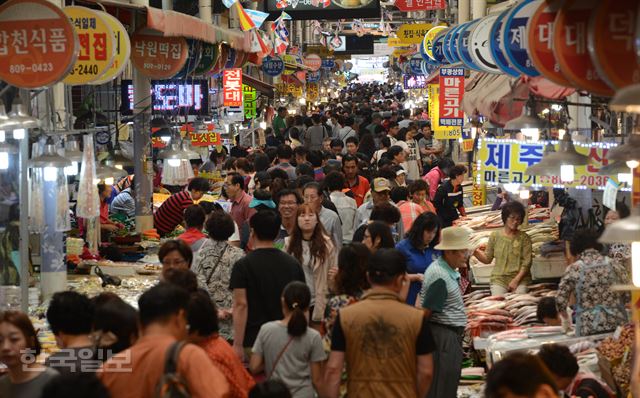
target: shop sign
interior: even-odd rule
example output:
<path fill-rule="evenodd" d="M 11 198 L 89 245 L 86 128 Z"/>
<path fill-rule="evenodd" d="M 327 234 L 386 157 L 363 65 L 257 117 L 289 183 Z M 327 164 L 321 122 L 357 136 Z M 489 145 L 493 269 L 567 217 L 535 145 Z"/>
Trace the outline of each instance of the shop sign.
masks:
<path fill-rule="evenodd" d="M 302 87 L 292 83 L 286 84 L 288 83 L 280 83 L 275 85 L 279 93 L 283 95 L 291 94 L 296 98 L 301 98 L 303 94 Z"/>
<path fill-rule="evenodd" d="M 422 68 L 422 64 L 425 63 L 420 55 L 416 55 L 408 60 L 409 69 L 411 73 L 415 75 L 419 75 L 423 74 Z"/>
<path fill-rule="evenodd" d="M 520 72 L 513 68 L 502 49 L 502 44 L 501 33 L 503 24 L 506 16 L 511 10 L 507 10 L 499 14 L 491 29 L 490 36 L 490 49 L 497 67 L 504 73 L 512 77 L 520 77 Z"/>
<path fill-rule="evenodd" d="M 566 1 L 559 11 L 555 21 L 554 32 L 554 52 L 562 73 L 577 87 L 599 95 L 611 96 L 614 92 L 600 77 L 590 56 L 588 49 L 589 22 L 592 10 L 596 8 L 599 0 Z M 632 61 L 636 62 L 634 57 Z"/>
<path fill-rule="evenodd" d="M 421 23 L 419 24 L 404 24 L 399 27 L 396 33 L 397 36 L 403 44 L 408 45 L 415 44 L 419 44 L 427 33 L 434 25 L 427 23 Z"/>
<path fill-rule="evenodd" d="M 285 64 L 285 67 L 283 74 L 286 75 L 290 75 L 294 73 L 295 71 L 294 67 L 297 67 L 297 65 L 302 64 L 302 60 L 299 56 L 290 54 L 286 54 L 281 57 Z M 287 64 L 289 64 L 289 67 L 286 65 Z"/>
<path fill-rule="evenodd" d="M 181 69 L 173 78 L 176 79 L 182 79 L 192 74 L 198 66 L 202 57 L 202 42 L 197 40 L 187 39 L 188 51 L 187 61 Z"/>
<path fill-rule="evenodd" d="M 309 82 L 314 83 L 320 81 L 321 77 L 321 73 L 320 71 L 316 71 L 314 72 L 310 72 L 306 73 L 306 81 Z"/>
<path fill-rule="evenodd" d="M 471 56 L 470 49 L 470 44 L 469 44 L 471 33 L 473 29 L 477 23 L 477 21 L 469 22 L 462 25 L 461 31 L 458 37 L 458 54 L 459 58 L 464 65 L 471 70 L 475 70 L 479 71 L 481 70 L 478 65 L 477 66 Z"/>
<path fill-rule="evenodd" d="M 524 173 L 529 166 L 539 163 L 542 158 L 546 142 L 529 142 L 509 140 L 489 139 L 482 139 L 479 143 L 479 148 L 477 157 L 480 168 L 479 180 L 489 183 L 516 183 L 527 186 L 535 185 L 542 186 L 548 186 L 563 185 L 567 187 L 575 187 L 580 186 L 592 189 L 597 189 L 605 186 L 609 177 L 597 174 L 601 167 L 607 165 L 606 154 L 608 150 L 597 144 L 583 145 L 576 145 L 577 152 L 590 157 L 592 163 L 585 166 L 575 166 L 575 172 L 576 180 L 570 183 L 561 182 L 560 175 L 550 176 L 531 176 Z M 559 150 L 557 142 L 554 147 Z"/>
<path fill-rule="evenodd" d="M 73 6 L 63 8 L 64 13 L 68 16 L 77 33 L 79 45 L 79 55 L 72 69 L 63 81 L 67 85 L 79 85 L 91 83 L 99 79 L 110 69 L 115 57 L 115 45 L 113 32 L 107 21 L 96 11 L 85 7 Z"/>
<path fill-rule="evenodd" d="M 223 105 L 230 107 L 238 107 L 242 106 L 242 70 L 239 68 L 234 68 L 232 69 L 225 69 L 223 72 Z"/>
<path fill-rule="evenodd" d="M 451 34 L 448 46 L 450 56 L 454 63 L 461 62 L 458 52 L 458 46 L 460 34 L 465 26 L 459 25 L 453 29 L 453 33 Z"/>
<path fill-rule="evenodd" d="M 407 45 L 401 41 L 400 38 L 396 37 L 389 37 L 387 40 L 387 46 L 390 47 L 402 47 Z"/>
<path fill-rule="evenodd" d="M 461 127 L 464 123 L 464 113 L 460 107 L 464 92 L 464 68 L 440 68 L 439 85 L 439 122 L 440 126 L 454 126 Z"/>
<path fill-rule="evenodd" d="M 405 74 L 403 77 L 403 86 L 405 90 L 414 89 L 422 89 L 426 88 L 426 76 L 422 75 L 409 75 Z"/>
<path fill-rule="evenodd" d="M 268 75 L 274 77 L 279 76 L 284 70 L 285 66 L 283 61 L 280 57 L 276 56 L 270 57 L 272 56 L 268 56 L 263 59 L 262 68 L 263 72 Z"/>
<path fill-rule="evenodd" d="M 527 31 L 529 54 L 534 65 L 539 72 L 546 78 L 562 86 L 571 86 L 571 84 L 562 73 L 553 51 L 553 36 L 555 21 L 559 8 L 559 3 L 548 3 L 542 2 L 529 21 L 527 27 Z"/>
<path fill-rule="evenodd" d="M 317 83 L 308 83 L 306 86 L 306 97 L 308 101 L 316 101 L 319 97 L 319 84 Z"/>
<path fill-rule="evenodd" d="M 481 19 L 475 26 L 470 35 L 469 44 L 471 57 L 476 65 L 477 65 L 485 72 L 496 74 L 501 73 L 500 69 L 497 66 L 493 57 L 490 46 L 490 39 L 491 29 L 497 18 L 497 15 L 493 15 Z"/>
<path fill-rule="evenodd" d="M 132 36 L 132 51 L 131 60 L 134 66 L 144 75 L 150 78 L 159 80 L 168 79 L 176 75 L 182 68 L 186 62 L 188 55 L 188 46 L 185 38 L 179 37 L 168 37 L 146 34 L 138 32 Z"/>
<path fill-rule="evenodd" d="M 471 198 L 472 202 L 472 206 L 480 206 L 485 205 L 486 201 L 486 185 L 478 182 L 478 177 L 479 169 L 477 165 L 474 165 L 473 170 L 472 178 L 473 178 L 472 192 L 472 196 Z"/>
<path fill-rule="evenodd" d="M 501 49 L 505 54 L 509 62 L 517 71 L 528 76 L 535 77 L 540 75 L 533 65 L 528 54 L 527 45 L 526 27 L 530 18 L 544 0 L 524 2 L 517 5 L 507 14 L 501 27 L 501 32 L 500 43 Z"/>
<path fill-rule="evenodd" d="M 221 133 L 220 131 L 215 131 L 214 125 L 208 124 L 206 130 L 199 130 L 196 132 L 193 131 L 189 133 L 189 136 L 193 147 L 202 146 L 216 146 L 222 144 Z"/>
<path fill-rule="evenodd" d="M 319 55 L 315 54 L 308 54 L 304 59 L 304 65 L 311 69 L 311 71 L 317 71 L 321 68 L 322 64 L 322 60 Z"/>
<path fill-rule="evenodd" d="M 104 18 L 113 32 L 114 48 L 114 58 L 110 68 L 104 73 L 101 78 L 96 81 L 91 82 L 91 84 L 103 84 L 112 80 L 119 76 L 126 66 L 129 60 L 131 52 L 131 42 L 127 30 L 118 19 L 105 12 L 97 11 L 98 14 Z"/>
<path fill-rule="evenodd" d="M 428 31 L 425 35 L 422 41 L 425 53 L 430 59 L 434 61 L 436 60 L 433 54 L 433 43 L 438 33 L 447 28 L 444 26 L 435 26 Z"/>
<path fill-rule="evenodd" d="M 474 148 L 474 140 L 471 135 L 471 131 L 470 130 L 466 130 L 466 132 L 463 128 L 462 134 L 461 132 L 462 138 L 461 147 L 463 152 L 472 152 Z"/>
<path fill-rule="evenodd" d="M 220 44 L 215 44 L 203 42 L 202 45 L 202 53 L 199 64 L 198 64 L 193 73 L 194 75 L 199 76 L 203 75 L 211 70 L 215 65 L 220 55 L 220 49 L 219 51 Z"/>
<path fill-rule="evenodd" d="M 432 50 L 433 57 L 435 61 L 439 64 L 444 64 L 447 62 L 444 56 L 444 52 L 443 48 L 444 44 L 444 38 L 447 31 L 443 30 L 437 34 L 433 41 Z"/>
<path fill-rule="evenodd" d="M 331 58 L 324 58 L 326 59 L 322 59 L 322 61 L 321 68 L 330 70 L 334 68 L 336 64 L 335 65 L 335 60 Z"/>
<path fill-rule="evenodd" d="M 440 88 L 439 84 L 428 84 L 427 91 L 429 110 L 429 119 L 431 120 L 431 124 L 435 139 L 456 139 L 461 138 L 461 129 L 457 127 L 443 126 L 440 124 L 439 107 Z"/>
<path fill-rule="evenodd" d="M 67 17 L 60 8 L 45 0 L 12 0 L 0 6 L 0 79 L 13 86 L 26 89 L 46 87 L 58 82 L 64 78 L 70 70 L 77 57 L 77 37 L 72 25 Z M 24 12 L 25 7 L 29 12 Z"/>
<path fill-rule="evenodd" d="M 640 65 L 635 51 L 634 42 L 636 38 L 635 29 L 638 19 L 638 1 L 600 0 L 597 8 L 592 11 L 588 39 L 588 48 L 593 62 L 601 78 L 612 88 L 618 89 L 640 82 Z"/>
<path fill-rule="evenodd" d="M 445 36 L 443 40 L 443 52 L 446 63 L 450 63 L 449 64 L 453 63 L 452 56 L 450 53 L 450 41 L 452 33 L 458 28 L 456 27 L 451 27 L 445 34 Z"/>
<path fill-rule="evenodd" d="M 430 10 L 436 10 L 445 9 L 447 6 L 446 0 L 396 0 L 394 4 L 400 11 L 405 12 L 410 12 Z"/>
<path fill-rule="evenodd" d="M 256 89 L 248 85 L 243 84 L 243 95 L 244 111 L 244 115 L 245 119 L 253 119 L 257 117 L 257 93 Z"/>

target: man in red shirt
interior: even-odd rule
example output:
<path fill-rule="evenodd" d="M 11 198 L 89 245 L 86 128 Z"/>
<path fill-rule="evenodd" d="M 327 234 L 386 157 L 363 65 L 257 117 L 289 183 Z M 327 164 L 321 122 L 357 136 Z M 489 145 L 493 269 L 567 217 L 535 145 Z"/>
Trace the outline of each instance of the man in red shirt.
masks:
<path fill-rule="evenodd" d="M 238 173 L 230 173 L 226 176 L 224 188 L 227 197 L 232 203 L 230 214 L 240 229 L 244 225 L 255 212 L 255 210 L 249 207 L 252 197 L 244 191 L 244 178 Z"/>
<path fill-rule="evenodd" d="M 198 177 L 191 180 L 188 185 L 187 190 L 176 193 L 170 196 L 160 207 L 154 214 L 154 225 L 158 232 L 161 236 L 166 235 L 173 231 L 177 225 L 183 222 L 184 218 L 184 210 L 196 201 L 200 200 L 205 193 L 209 191 L 210 187 L 208 179 Z"/>
<path fill-rule="evenodd" d="M 362 205 L 366 196 L 370 189 L 370 185 L 368 180 L 358 174 L 358 159 L 353 155 L 347 154 L 342 157 L 342 168 L 346 181 L 346 187 L 351 192 L 352 196 L 355 200 L 358 207 Z"/>

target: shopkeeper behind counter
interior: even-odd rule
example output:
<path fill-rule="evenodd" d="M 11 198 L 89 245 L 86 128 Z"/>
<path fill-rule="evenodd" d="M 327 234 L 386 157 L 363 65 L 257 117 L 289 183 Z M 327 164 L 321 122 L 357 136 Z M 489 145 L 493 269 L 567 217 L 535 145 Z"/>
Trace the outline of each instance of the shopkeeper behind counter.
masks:
<path fill-rule="evenodd" d="M 170 196 L 159 208 L 154 215 L 154 225 L 160 235 L 163 236 L 172 232 L 184 219 L 184 210 L 196 201 L 200 200 L 205 193 L 209 191 L 210 187 L 208 179 L 197 177 L 188 182 L 187 190 L 178 192 Z"/>

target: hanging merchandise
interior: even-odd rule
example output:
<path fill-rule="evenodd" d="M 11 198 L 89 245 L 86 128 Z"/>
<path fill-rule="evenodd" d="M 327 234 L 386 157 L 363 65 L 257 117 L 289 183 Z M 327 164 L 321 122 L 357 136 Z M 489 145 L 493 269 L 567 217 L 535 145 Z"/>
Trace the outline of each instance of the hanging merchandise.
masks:
<path fill-rule="evenodd" d="M 114 58 L 110 68 L 97 80 L 90 83 L 96 85 L 106 83 L 121 75 L 122 72 L 127 65 L 129 61 L 131 53 L 131 42 L 127 31 L 120 21 L 106 12 L 96 11 L 107 23 L 113 32 L 114 48 Z"/>
<path fill-rule="evenodd" d="M 431 28 L 424 37 L 422 43 L 422 47 L 424 50 L 424 54 L 433 61 L 435 61 L 435 58 L 433 54 L 433 42 L 435 38 L 438 33 L 447 28 L 444 26 L 436 26 Z"/>
<path fill-rule="evenodd" d="M 615 93 L 600 77 L 588 51 L 588 29 L 591 12 L 600 0 L 569 0 L 563 4 L 556 17 L 554 29 L 554 52 L 562 73 L 578 88 L 589 91 L 598 95 L 611 96 Z"/>
<path fill-rule="evenodd" d="M 16 87 L 30 89 L 46 87 L 61 81 L 69 72 L 77 59 L 78 41 L 76 33 L 68 18 L 61 9 L 50 2 L 45 0 L 11 0 L 0 6 L 0 70 L 0 80 Z"/>
<path fill-rule="evenodd" d="M 532 63 L 543 76 L 553 82 L 563 86 L 571 86 L 571 83 L 560 70 L 560 66 L 553 51 L 553 35 L 556 16 L 560 8 L 560 2 L 550 3 L 541 2 L 538 8 L 530 19 L 527 25 L 528 48 Z"/>
<path fill-rule="evenodd" d="M 520 72 L 515 69 L 510 63 L 502 49 L 504 47 L 501 45 L 502 39 L 501 40 L 502 25 L 504 24 L 505 18 L 510 11 L 511 10 L 506 10 L 498 15 L 491 29 L 490 36 L 490 49 L 497 67 L 504 73 L 512 77 L 520 77 Z"/>
<path fill-rule="evenodd" d="M 172 78 L 176 79 L 182 79 L 190 75 L 195 71 L 199 64 L 202 57 L 202 42 L 197 40 L 187 39 L 188 49 L 188 54 L 187 59 L 184 65 L 180 71 Z"/>
<path fill-rule="evenodd" d="M 272 56 L 267 56 L 263 61 L 262 67 L 262 71 L 266 74 L 273 77 L 279 76 L 284 70 L 285 66 L 283 61 L 280 57 L 276 56 L 270 57 Z"/>
<path fill-rule="evenodd" d="M 538 0 L 536 1 L 526 1 L 517 5 L 506 15 L 501 28 L 500 39 L 501 50 L 504 52 L 508 60 L 513 67 L 520 72 L 528 76 L 535 77 L 541 74 L 534 68 L 527 51 L 527 46 L 526 27 L 529 20 L 544 0 Z"/>
<path fill-rule="evenodd" d="M 81 166 L 80 176 L 78 190 L 78 197 L 83 199 L 78 202 L 76 209 L 76 216 L 89 219 L 99 217 L 100 212 L 100 201 L 97 187 L 95 183 L 97 179 L 94 148 L 93 137 L 90 133 L 83 136 L 83 160 Z"/>
<path fill-rule="evenodd" d="M 203 76 L 212 69 L 215 65 L 217 60 L 220 55 L 220 44 L 202 43 L 202 53 L 200 61 L 193 72 L 193 76 Z"/>
<path fill-rule="evenodd" d="M 162 80 L 171 78 L 177 74 L 184 66 L 187 60 L 189 49 L 186 39 L 181 37 L 167 37 L 142 33 L 143 32 L 139 31 L 132 36 L 132 51 L 131 60 L 133 65 L 144 75 L 152 79 Z"/>
<path fill-rule="evenodd" d="M 458 38 L 459 43 L 457 47 L 458 49 L 458 56 L 461 61 L 468 69 L 472 70 L 481 71 L 480 67 L 476 64 L 471 56 L 470 49 L 470 41 L 471 33 L 476 25 L 478 21 L 473 21 L 462 24 L 462 28 Z"/>
<path fill-rule="evenodd" d="M 638 26 L 638 16 L 640 1 L 636 0 L 623 1 L 615 0 L 600 0 L 596 8 L 592 10 L 589 24 L 588 47 L 591 58 L 600 77 L 613 89 L 619 89 L 634 84 L 640 83 L 640 61 L 637 57 L 634 42 L 637 38 L 636 26 Z"/>
<path fill-rule="evenodd" d="M 34 168 L 31 172 L 29 181 L 30 185 L 29 204 L 29 230 L 33 233 L 42 233 L 45 228 L 44 203 L 44 168 Z"/>
<path fill-rule="evenodd" d="M 501 73 L 500 69 L 497 66 L 493 57 L 490 46 L 490 37 L 491 29 L 498 16 L 496 15 L 493 15 L 480 19 L 471 32 L 469 39 L 470 54 L 475 64 L 479 66 L 484 72 L 496 74 Z"/>
<path fill-rule="evenodd" d="M 69 200 L 69 193 L 67 179 L 63 169 L 58 169 L 56 200 L 56 231 L 62 232 L 71 230 L 71 224 Z"/>
<path fill-rule="evenodd" d="M 63 9 L 64 13 L 69 17 L 77 33 L 79 45 L 79 55 L 72 69 L 64 80 L 64 83 L 70 85 L 78 85 L 87 84 L 101 79 L 110 69 L 115 57 L 115 46 L 114 33 L 106 19 L 101 16 L 99 12 L 89 8 L 77 6 L 68 6 Z"/>

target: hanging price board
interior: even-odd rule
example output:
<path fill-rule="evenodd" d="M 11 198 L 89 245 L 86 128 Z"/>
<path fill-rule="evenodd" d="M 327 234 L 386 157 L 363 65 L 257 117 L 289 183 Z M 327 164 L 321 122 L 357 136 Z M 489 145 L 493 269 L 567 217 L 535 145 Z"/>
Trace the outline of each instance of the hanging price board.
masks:
<path fill-rule="evenodd" d="M 131 54 L 131 45 L 129 36 L 127 30 L 118 19 L 104 12 L 97 11 L 99 15 L 103 17 L 112 30 L 113 34 L 115 49 L 113 62 L 111 66 L 101 78 L 91 83 L 92 84 L 103 84 L 112 80 L 120 75 L 126 66 Z"/>
<path fill-rule="evenodd" d="M 77 57 L 77 36 L 68 18 L 60 8 L 45 0 L 12 0 L 0 6 L 0 79 L 16 87 L 29 89 L 49 86 L 62 80 L 70 70 Z M 28 12 L 23 11 L 28 8 Z"/>
<path fill-rule="evenodd" d="M 115 46 L 114 33 L 106 19 L 97 11 L 84 7 L 74 6 L 64 7 L 63 11 L 69 18 L 77 33 L 80 47 L 80 51 L 77 59 L 72 69 L 64 80 L 64 83 L 70 85 L 79 85 L 91 83 L 102 78 L 109 70 L 115 58 Z"/>
<path fill-rule="evenodd" d="M 181 37 L 168 37 L 146 34 L 137 31 L 132 38 L 132 51 L 131 60 L 133 64 L 141 73 L 150 78 L 159 80 L 168 79 L 176 75 L 182 68 L 185 64 L 188 56 L 188 46 L 186 40 Z"/>

